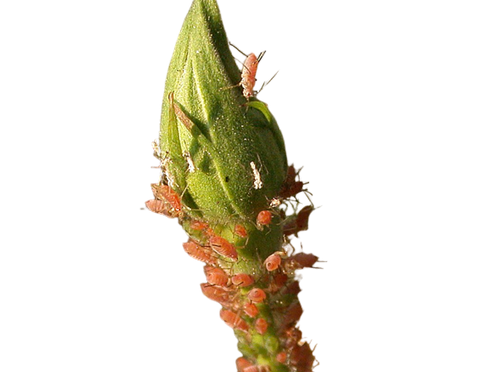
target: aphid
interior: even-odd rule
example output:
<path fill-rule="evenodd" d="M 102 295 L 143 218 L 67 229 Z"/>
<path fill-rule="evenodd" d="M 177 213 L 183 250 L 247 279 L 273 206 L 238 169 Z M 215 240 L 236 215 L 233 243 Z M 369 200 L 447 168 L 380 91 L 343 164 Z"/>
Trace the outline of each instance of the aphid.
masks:
<path fill-rule="evenodd" d="M 263 210 L 258 213 L 256 221 L 258 226 L 261 226 L 268 225 L 271 223 L 272 219 L 272 214 L 271 212 L 267 210 Z"/>
<path fill-rule="evenodd" d="M 263 302 L 266 298 L 266 294 L 265 293 L 262 289 L 258 288 L 254 288 L 249 292 L 248 297 L 248 299 L 255 303 L 259 303 Z"/>
<path fill-rule="evenodd" d="M 244 369 L 244 372 L 270 372 L 270 367 L 265 365 L 253 365 L 255 366 L 251 366 Z"/>
<path fill-rule="evenodd" d="M 270 283 L 269 287 L 269 291 L 272 292 L 276 292 L 281 288 L 285 285 L 284 284 L 288 281 L 288 275 L 284 273 L 278 273 L 273 277 L 273 281 Z"/>
<path fill-rule="evenodd" d="M 290 350 L 296 346 L 298 345 L 302 338 L 302 332 L 297 328 L 293 326 L 285 331 L 285 347 Z"/>
<path fill-rule="evenodd" d="M 255 328 L 258 333 L 262 335 L 265 334 L 268 328 L 268 322 L 263 318 L 258 318 L 255 322 Z"/>
<path fill-rule="evenodd" d="M 235 246 L 222 237 L 214 235 L 210 237 L 209 241 L 211 246 L 214 251 L 223 256 L 231 258 L 234 260 L 238 260 L 238 255 Z"/>
<path fill-rule="evenodd" d="M 225 271 L 220 268 L 216 268 L 209 266 L 205 266 L 204 271 L 205 269 L 206 278 L 208 283 L 214 285 L 222 286 L 226 286 L 228 282 L 228 276 L 225 272 Z"/>
<path fill-rule="evenodd" d="M 171 218 L 179 217 L 181 215 L 182 209 L 180 197 L 168 186 L 163 184 L 151 184 L 152 191 L 155 197 L 155 199 L 146 202 L 146 207 L 153 212 L 163 214 Z"/>
<path fill-rule="evenodd" d="M 221 319 L 229 326 L 234 329 L 238 329 L 248 333 L 249 326 L 248 325 L 240 316 L 233 312 L 229 310 L 225 309 L 221 309 L 220 314 Z"/>
<path fill-rule="evenodd" d="M 243 96 L 247 99 L 253 96 L 260 97 L 275 81 L 282 72 L 284 70 L 280 67 L 277 67 L 270 75 L 268 78 L 259 81 L 260 70 L 268 55 L 268 48 L 262 48 L 257 52 L 256 50 L 250 49 L 246 51 L 234 41 L 230 39 L 230 47 L 242 65 L 241 67 L 242 75 L 242 79 L 238 85 L 243 86 Z"/>
<path fill-rule="evenodd" d="M 246 229 L 243 225 L 237 224 L 236 226 L 235 224 L 234 232 L 236 235 L 241 237 L 242 238 L 246 238 L 248 235 L 248 233 Z"/>
<path fill-rule="evenodd" d="M 295 302 L 288 307 L 286 311 L 285 311 L 283 324 L 286 326 L 290 326 L 296 323 L 300 318 L 303 312 L 303 310 L 299 302 Z"/>
<path fill-rule="evenodd" d="M 246 287 L 252 285 L 254 282 L 254 278 L 251 276 L 247 274 L 243 273 L 239 273 L 239 274 L 234 275 L 231 280 L 233 285 L 241 287 Z"/>
<path fill-rule="evenodd" d="M 264 53 L 259 55 L 258 59 L 253 52 L 247 56 L 247 57 L 243 65 L 243 68 L 241 74 L 241 79 L 240 84 L 243 88 L 243 94 L 247 101 L 250 97 L 254 96 L 254 87 L 256 80 L 256 74 L 258 66 L 259 61 L 263 56 Z"/>
<path fill-rule="evenodd" d="M 314 251 L 308 250 L 309 251 L 299 252 L 295 253 L 289 260 L 294 263 L 299 265 L 303 271 L 311 271 L 322 272 L 326 270 L 326 265 L 330 264 L 330 258 L 324 258 Z"/>
<path fill-rule="evenodd" d="M 276 360 L 280 363 L 284 364 L 285 363 L 287 359 L 287 355 L 285 351 L 283 351 L 279 353 L 276 356 Z"/>
<path fill-rule="evenodd" d="M 213 286 L 206 283 L 202 283 L 201 286 L 202 293 L 208 298 L 212 300 L 221 304 L 225 304 L 230 302 L 231 298 L 231 292 L 228 291 L 223 288 L 217 286 Z"/>
<path fill-rule="evenodd" d="M 264 262 L 265 268 L 266 266 L 267 271 L 273 271 L 277 269 L 280 265 L 281 264 L 281 260 L 280 253 L 283 253 L 281 252 L 276 252 L 271 255 L 267 257 L 267 258 Z"/>
<path fill-rule="evenodd" d="M 286 237 L 293 234 L 297 237 L 298 232 L 308 230 L 308 220 L 310 215 L 314 210 L 313 206 L 309 205 L 311 206 L 306 206 L 300 210 L 296 217 L 287 221 L 283 227 L 283 232 Z"/>
<path fill-rule="evenodd" d="M 198 231 L 202 231 L 207 229 L 208 228 L 208 224 L 204 222 L 197 220 L 192 220 L 190 224 L 190 229 Z"/>
<path fill-rule="evenodd" d="M 245 368 L 252 366 L 253 364 L 246 359 L 242 357 L 237 355 L 233 360 L 233 365 L 235 369 L 235 371 L 241 372 L 245 372 Z"/>
<path fill-rule="evenodd" d="M 258 315 L 259 311 L 256 305 L 252 303 L 246 303 L 244 306 L 244 312 L 249 316 L 253 318 L 254 318 Z"/>
<path fill-rule="evenodd" d="M 212 264 L 216 262 L 216 258 L 209 251 L 193 241 L 189 241 L 185 243 L 183 243 L 183 247 L 187 254 L 191 256 L 193 258 L 202 262 Z"/>
<path fill-rule="evenodd" d="M 297 372 L 306 372 L 311 371 L 315 358 L 310 347 L 306 342 L 300 345 L 296 345 L 291 352 L 290 359 L 291 364 L 295 367 Z"/>
<path fill-rule="evenodd" d="M 303 190 L 304 183 L 300 181 L 295 180 L 298 174 L 293 165 L 289 165 L 287 172 L 287 176 L 285 180 L 279 193 L 279 197 L 286 198 L 292 197 L 294 196 Z"/>

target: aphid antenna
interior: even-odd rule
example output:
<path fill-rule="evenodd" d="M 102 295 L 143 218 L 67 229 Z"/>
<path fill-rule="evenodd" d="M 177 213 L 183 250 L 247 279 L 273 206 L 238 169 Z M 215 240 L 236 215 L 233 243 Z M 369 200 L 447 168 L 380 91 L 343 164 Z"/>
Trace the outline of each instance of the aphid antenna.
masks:
<path fill-rule="evenodd" d="M 257 58 L 258 63 L 260 63 L 261 59 L 262 59 L 266 52 L 267 51 L 262 51 Z"/>
<path fill-rule="evenodd" d="M 274 69 L 268 78 L 262 79 L 258 85 L 258 87 L 256 90 L 256 96 L 259 97 L 269 88 L 272 86 L 272 85 L 277 79 L 283 71 L 283 68 L 279 67 L 278 66 L 275 70 Z"/>
<path fill-rule="evenodd" d="M 246 57 L 248 57 L 248 55 L 246 54 L 233 44 L 230 42 L 229 41 L 229 45 L 233 47 L 239 52 Z"/>

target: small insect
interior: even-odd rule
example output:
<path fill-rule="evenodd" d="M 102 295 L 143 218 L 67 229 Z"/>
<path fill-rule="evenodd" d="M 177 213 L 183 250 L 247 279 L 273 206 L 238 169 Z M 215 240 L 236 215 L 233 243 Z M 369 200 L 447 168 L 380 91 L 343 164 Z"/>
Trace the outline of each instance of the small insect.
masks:
<path fill-rule="evenodd" d="M 190 224 L 190 229 L 197 231 L 201 231 L 205 230 L 209 227 L 207 223 L 197 220 L 193 220 Z"/>
<path fill-rule="evenodd" d="M 243 95 L 247 100 L 253 96 L 260 97 L 275 81 L 282 72 L 284 70 L 280 67 L 277 67 L 270 75 L 269 77 L 260 81 L 260 70 L 268 55 L 268 48 L 261 48 L 258 52 L 252 48 L 246 51 L 234 41 L 230 39 L 230 46 L 235 55 L 240 62 L 241 66 L 241 74 L 242 78 L 239 84 L 243 87 Z"/>
<path fill-rule="evenodd" d="M 284 273 L 279 273 L 274 276 L 272 281 L 269 286 L 269 291 L 272 292 L 276 292 L 283 287 L 288 280 L 288 275 Z"/>
<path fill-rule="evenodd" d="M 263 210 L 258 213 L 256 221 L 258 226 L 263 226 L 268 225 L 271 223 L 272 219 L 272 214 L 271 212 L 267 210 Z"/>
<path fill-rule="evenodd" d="M 237 224 L 236 226 L 235 224 L 234 232 L 236 235 L 241 237 L 242 238 L 246 238 L 248 235 L 248 233 L 246 229 L 243 225 Z"/>
<path fill-rule="evenodd" d="M 235 246 L 229 242 L 225 239 L 219 236 L 214 235 L 210 237 L 209 241 L 211 246 L 214 251 L 223 256 L 228 257 L 236 261 L 238 259 L 238 255 Z"/>
<path fill-rule="evenodd" d="M 324 258 L 314 251 L 309 250 L 305 251 L 296 253 L 288 260 L 293 264 L 299 265 L 303 271 L 311 271 L 322 272 L 326 270 L 326 265 L 330 264 L 330 258 Z"/>
<path fill-rule="evenodd" d="M 150 200 L 145 203 L 147 208 L 153 212 L 166 215 L 168 217 L 172 218 L 179 217 L 182 212 L 182 207 L 180 197 L 169 186 L 162 184 L 151 184 L 152 191 L 155 197 L 155 199 Z"/>
<path fill-rule="evenodd" d="M 228 291 L 223 288 L 217 286 L 213 286 L 206 283 L 202 283 L 201 286 L 202 293 L 208 298 L 212 300 L 221 304 L 226 304 L 230 302 L 231 298 L 231 292 Z"/>
<path fill-rule="evenodd" d="M 311 349 L 308 343 L 304 342 L 303 344 L 299 344 L 294 347 L 291 352 L 290 359 L 291 364 L 295 367 L 297 372 L 307 372 L 312 370 L 312 367 L 315 361 L 315 357 L 314 357 Z"/>
<path fill-rule="evenodd" d="M 248 299 L 255 303 L 259 303 L 263 302 L 266 298 L 266 294 L 265 293 L 262 289 L 258 288 L 253 288 L 248 294 Z"/>
<path fill-rule="evenodd" d="M 255 279 L 251 276 L 247 274 L 243 273 L 239 273 L 239 274 L 234 275 L 231 280 L 233 285 L 241 287 L 247 287 L 253 284 Z"/>
<path fill-rule="evenodd" d="M 249 328 L 247 323 L 238 315 L 235 313 L 231 311 L 226 309 L 222 309 L 220 312 L 220 316 L 223 321 L 229 326 L 234 329 L 243 330 L 241 331 L 248 332 Z"/>
<path fill-rule="evenodd" d="M 284 344 L 286 348 L 290 350 L 294 348 L 294 347 L 298 345 L 302 338 L 302 333 L 299 329 L 294 326 L 293 326 L 289 328 L 284 332 L 285 336 L 285 340 Z"/>
<path fill-rule="evenodd" d="M 284 236 L 288 236 L 293 234 L 298 237 L 298 232 L 308 230 L 308 222 L 310 214 L 314 211 L 314 207 L 310 205 L 306 206 L 299 211 L 295 218 L 289 220 L 284 224 L 283 229 Z"/>
<path fill-rule="evenodd" d="M 255 322 L 255 328 L 258 333 L 262 335 L 265 334 L 268 328 L 268 322 L 263 318 L 258 318 Z"/>
<path fill-rule="evenodd" d="M 246 303 L 244 306 L 244 312 L 249 316 L 253 318 L 254 318 L 258 315 L 259 311 L 256 305 L 252 303 Z"/>
<path fill-rule="evenodd" d="M 303 190 L 304 183 L 300 181 L 296 181 L 296 178 L 299 172 L 296 171 L 293 165 L 290 165 L 287 170 L 287 176 L 283 184 L 279 194 L 280 198 L 287 198 L 295 196 Z"/>
<path fill-rule="evenodd" d="M 239 357 L 236 361 L 237 371 L 240 372 L 244 372 L 245 368 L 252 366 L 253 364 L 246 359 L 247 358 Z"/>
<path fill-rule="evenodd" d="M 267 258 L 264 262 L 265 268 L 266 266 L 267 271 L 273 271 L 277 269 L 280 265 L 282 260 L 281 259 L 280 254 L 283 254 L 283 252 L 276 252 L 271 255 L 267 257 Z"/>
<path fill-rule="evenodd" d="M 243 372 L 270 372 L 270 367 L 265 365 L 255 365 L 245 368 Z"/>
<path fill-rule="evenodd" d="M 187 254 L 191 256 L 193 258 L 200 261 L 205 263 L 212 264 L 216 262 L 216 258 L 213 256 L 211 252 L 193 241 L 189 241 L 185 243 L 183 243 L 183 247 Z"/>
<path fill-rule="evenodd" d="M 205 266 L 204 268 L 206 276 L 207 281 L 209 284 L 221 286 L 226 286 L 228 282 L 228 276 L 225 272 L 225 271 L 220 268 L 210 267 L 212 266 Z"/>
<path fill-rule="evenodd" d="M 284 314 L 283 323 L 286 326 L 290 326 L 295 324 L 300 318 L 303 313 L 303 310 L 299 302 L 295 302 L 288 307 Z"/>
<path fill-rule="evenodd" d="M 287 358 L 287 353 L 284 351 L 281 352 L 276 355 L 276 360 L 280 363 L 284 364 L 286 362 Z"/>

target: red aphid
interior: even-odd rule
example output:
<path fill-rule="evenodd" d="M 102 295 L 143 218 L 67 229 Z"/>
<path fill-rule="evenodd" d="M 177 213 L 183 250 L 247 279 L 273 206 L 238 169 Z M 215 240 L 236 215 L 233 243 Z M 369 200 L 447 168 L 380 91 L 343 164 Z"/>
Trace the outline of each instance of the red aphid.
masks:
<path fill-rule="evenodd" d="M 223 321 L 229 326 L 234 329 L 238 329 L 247 332 L 249 328 L 247 323 L 237 314 L 231 311 L 226 309 L 222 309 L 220 312 L 220 316 Z"/>
<path fill-rule="evenodd" d="M 254 88 L 256 80 L 256 74 L 258 66 L 259 60 L 254 53 L 250 53 L 243 64 L 243 68 L 241 74 L 241 80 L 239 84 L 243 87 L 243 95 L 247 100 L 251 97 L 255 95 Z M 260 54 L 260 59 L 264 55 Z"/>
<path fill-rule="evenodd" d="M 221 304 L 223 304 L 228 303 L 231 299 L 231 292 L 228 291 L 221 287 L 211 285 L 206 283 L 202 283 L 201 286 L 202 293 L 208 298 L 212 300 Z"/>
<path fill-rule="evenodd" d="M 283 232 L 286 236 L 294 234 L 297 236 L 298 232 L 308 230 L 308 222 L 310 214 L 312 213 L 314 209 L 313 206 L 306 206 L 300 210 L 296 217 L 287 221 L 283 227 Z"/>
<path fill-rule="evenodd" d="M 265 268 L 266 266 L 267 271 L 273 271 L 277 269 L 280 265 L 282 260 L 278 252 L 276 252 L 271 255 L 267 257 L 267 258 L 264 262 Z"/>
<path fill-rule="evenodd" d="M 234 233 L 242 238 L 246 238 L 248 235 L 248 233 L 246 229 L 243 225 L 237 224 L 234 229 Z"/>
<path fill-rule="evenodd" d="M 295 367 L 297 372 L 308 372 L 312 371 L 313 364 L 315 360 L 311 349 L 308 343 L 304 343 L 301 345 L 296 345 L 292 350 L 290 356 L 290 363 Z"/>
<path fill-rule="evenodd" d="M 214 235 L 210 237 L 209 241 L 211 246 L 214 251 L 223 256 L 228 257 L 234 260 L 238 260 L 238 255 L 235 246 L 229 242 L 225 239 L 219 236 Z"/>
<path fill-rule="evenodd" d="M 315 271 L 319 272 L 327 270 L 326 269 L 325 265 L 328 265 L 330 263 L 330 259 L 321 257 L 318 253 L 314 251 L 308 250 L 309 251 L 299 252 L 295 253 L 290 259 L 301 266 L 304 271 Z"/>
<path fill-rule="evenodd" d="M 244 306 L 244 312 L 249 316 L 253 318 L 254 318 L 258 315 L 259 311 L 256 305 L 252 303 L 246 303 Z"/>
<path fill-rule="evenodd" d="M 228 276 L 225 272 L 225 271 L 220 268 L 216 268 L 209 266 L 205 266 L 204 271 L 205 269 L 206 278 L 208 283 L 214 285 L 222 286 L 226 286 L 228 282 Z"/>
<path fill-rule="evenodd" d="M 287 326 L 289 326 L 295 324 L 300 318 L 303 312 L 303 310 L 299 302 L 295 302 L 289 306 L 285 312 L 284 317 L 283 324 Z"/>
<path fill-rule="evenodd" d="M 237 371 L 239 372 L 243 372 L 246 370 L 244 369 L 253 365 L 253 364 L 246 359 L 247 358 L 239 357 L 236 361 Z"/>
<path fill-rule="evenodd" d="M 258 288 L 255 288 L 251 290 L 248 295 L 248 299 L 255 303 L 259 303 L 263 302 L 266 298 L 266 294 L 265 293 L 262 289 Z"/>
<path fill-rule="evenodd" d="M 260 372 L 259 368 L 257 367 L 259 366 L 253 365 L 252 366 L 246 367 L 243 372 Z"/>
<path fill-rule="evenodd" d="M 197 231 L 201 231 L 205 230 L 210 226 L 206 223 L 201 221 L 196 220 L 193 220 L 190 224 L 190 228 L 193 230 Z"/>
<path fill-rule="evenodd" d="M 246 287 L 252 285 L 254 282 L 254 278 L 251 276 L 247 274 L 243 273 L 239 273 L 239 274 L 234 275 L 231 280 L 233 285 L 241 287 Z"/>
<path fill-rule="evenodd" d="M 161 213 L 173 218 L 180 216 L 182 210 L 182 206 L 181 201 L 179 195 L 168 186 L 163 184 L 151 184 L 152 191 L 155 197 L 155 199 L 161 201 L 163 204 L 164 211 L 154 211 L 157 213 Z M 160 207 L 160 203 L 156 203 L 155 207 L 158 209 Z M 146 206 L 151 210 L 148 205 Z"/>
<path fill-rule="evenodd" d="M 295 180 L 298 173 L 295 169 L 293 165 L 289 165 L 287 172 L 287 176 L 281 189 L 279 195 L 280 197 L 285 198 L 293 197 L 294 196 L 303 190 L 304 183 L 300 181 Z"/>
<path fill-rule="evenodd" d="M 281 352 L 276 355 L 276 360 L 280 363 L 284 364 L 286 362 L 287 358 L 287 353 L 284 351 Z"/>
<path fill-rule="evenodd" d="M 188 254 L 193 258 L 202 262 L 212 264 L 216 262 L 216 258 L 215 258 L 210 250 L 203 247 L 193 241 L 188 241 L 190 242 L 183 243 L 183 247 L 187 254 Z"/>
<path fill-rule="evenodd" d="M 271 223 L 272 219 L 272 214 L 271 212 L 267 210 L 263 210 L 258 213 L 256 221 L 259 226 L 269 225 Z"/>
<path fill-rule="evenodd" d="M 258 333 L 262 335 L 265 334 L 268 328 L 268 322 L 263 318 L 258 318 L 255 322 L 255 328 Z"/>

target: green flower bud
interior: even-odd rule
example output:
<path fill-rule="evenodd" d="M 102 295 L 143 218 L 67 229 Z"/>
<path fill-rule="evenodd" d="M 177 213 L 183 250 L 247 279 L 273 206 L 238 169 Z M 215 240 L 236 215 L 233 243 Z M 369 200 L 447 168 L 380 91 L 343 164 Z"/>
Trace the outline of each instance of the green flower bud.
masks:
<path fill-rule="evenodd" d="M 191 216 L 201 217 L 210 221 L 224 221 L 235 216 L 241 219 L 254 219 L 259 211 L 268 207 L 269 200 L 277 196 L 286 177 L 287 162 L 283 138 L 275 120 L 265 104 L 253 97 L 248 100 L 242 95 L 242 89 L 238 85 L 241 80 L 241 74 L 230 51 L 226 35 L 215 0 L 195 0 L 183 24 L 168 71 L 162 109 L 160 140 L 160 160 L 167 183 L 179 195 Z"/>

